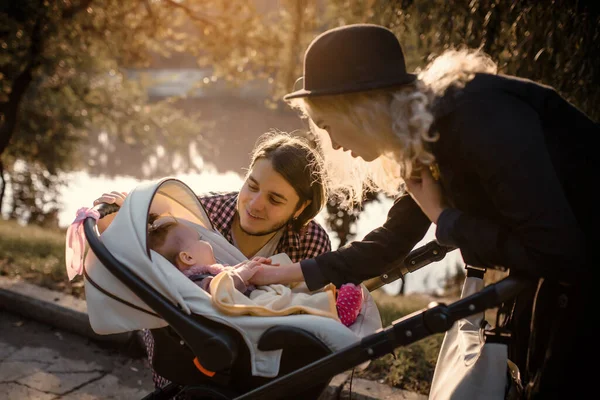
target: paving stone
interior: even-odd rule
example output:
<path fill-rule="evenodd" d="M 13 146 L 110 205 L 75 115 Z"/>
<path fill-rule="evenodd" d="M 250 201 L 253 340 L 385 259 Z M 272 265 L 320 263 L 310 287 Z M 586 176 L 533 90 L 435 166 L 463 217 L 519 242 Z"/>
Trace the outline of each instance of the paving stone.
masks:
<path fill-rule="evenodd" d="M 0 342 L 0 361 L 5 359 L 7 358 L 17 351 L 17 348 L 6 343 L 4 343 Z"/>
<path fill-rule="evenodd" d="M 101 377 L 102 373 L 98 372 L 74 373 L 49 373 L 44 371 L 40 371 L 32 375 L 17 380 L 17 382 L 27 386 L 47 393 L 64 394 L 91 381 Z"/>
<path fill-rule="evenodd" d="M 5 361 L 0 363 L 0 382 L 9 382 L 17 380 L 34 374 L 43 371 L 46 366 L 47 368 L 47 363 L 42 363 L 30 361 L 25 362 L 21 361 Z"/>
<path fill-rule="evenodd" d="M 0 278 L 0 323 L 2 334 L 0 338 L 0 383 L 0 400 L 139 400 L 154 390 L 146 358 L 126 356 L 114 347 L 99 346 L 100 342 L 121 345 L 127 341 L 89 341 L 98 338 L 86 331 L 84 324 L 89 328 L 89 321 L 81 302 L 74 301 L 75 306 L 68 303 L 62 294 L 39 293 L 28 286 L 26 291 L 21 290 L 23 285 Z M 370 381 L 355 378 L 352 382 L 352 400 L 427 400 L 426 396 L 404 391 Z M 348 399 L 348 372 L 335 376 L 319 400 Z M 76 328 L 68 324 L 80 324 Z M 15 314 L 8 313 L 2 309 L 9 310 Z M 78 318 L 64 318 L 72 315 Z M 68 312 L 61 310 L 70 307 Z"/>
<path fill-rule="evenodd" d="M 22 347 L 7 358 L 8 361 L 30 361 L 43 362 L 49 365 L 57 361 L 60 357 L 59 353 L 52 349 L 43 347 Z"/>
<path fill-rule="evenodd" d="M 82 387 L 66 395 L 61 397 L 61 400 L 126 400 L 141 399 L 152 391 L 142 387 L 142 381 L 139 381 L 139 387 L 132 387 L 124 386 L 118 377 L 112 374 L 108 374 L 100 379 Z"/>
<path fill-rule="evenodd" d="M 350 398 L 349 382 L 346 382 L 339 398 L 341 400 L 346 400 L 348 399 L 357 400 L 428 400 L 427 396 L 395 388 L 376 382 L 358 378 L 353 378 L 351 388 L 352 390 Z"/>
<path fill-rule="evenodd" d="M 339 393 L 342 389 L 345 383 L 349 376 L 349 373 L 342 373 L 333 377 L 328 386 L 318 399 L 319 400 L 330 400 L 337 399 Z"/>
<path fill-rule="evenodd" d="M 0 397 L 4 400 L 52 400 L 56 398 L 56 395 L 48 393 L 44 393 L 34 389 L 15 383 L 0 383 L 0 393 L 4 397 Z"/>
<path fill-rule="evenodd" d="M 92 371 L 96 372 L 100 372 L 104 370 L 100 365 L 95 362 L 88 362 L 81 360 L 75 360 L 63 358 L 58 358 L 52 362 L 52 364 L 45 369 L 48 372 L 90 372 Z"/>
<path fill-rule="evenodd" d="M 87 313 L 87 305 L 86 301 L 67 294 L 29 283 L 17 278 L 9 278 L 0 276 L 0 305 L 25 317 L 99 341 L 104 341 L 117 344 L 131 343 L 131 332 L 121 334 L 107 335 L 97 335 L 91 327 Z"/>

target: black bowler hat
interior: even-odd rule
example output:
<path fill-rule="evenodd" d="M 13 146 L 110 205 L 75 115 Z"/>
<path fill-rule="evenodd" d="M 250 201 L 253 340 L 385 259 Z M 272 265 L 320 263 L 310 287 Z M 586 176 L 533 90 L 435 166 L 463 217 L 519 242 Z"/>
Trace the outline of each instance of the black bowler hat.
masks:
<path fill-rule="evenodd" d="M 302 79 L 304 88 L 288 94 L 284 96 L 284 100 L 295 98 L 339 94 L 363 91 L 408 84 L 415 81 L 416 75 L 407 73 L 402 47 L 393 32 L 382 26 L 371 24 L 354 24 L 331 29 L 321 34 L 312 41 L 305 53 Z"/>

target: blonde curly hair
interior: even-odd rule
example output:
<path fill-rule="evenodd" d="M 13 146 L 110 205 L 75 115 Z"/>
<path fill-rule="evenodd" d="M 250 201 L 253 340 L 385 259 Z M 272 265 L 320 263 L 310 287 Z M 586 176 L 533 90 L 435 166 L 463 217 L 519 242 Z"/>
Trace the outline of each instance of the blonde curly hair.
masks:
<path fill-rule="evenodd" d="M 415 83 L 398 87 L 344 94 L 290 99 L 287 104 L 301 112 L 302 116 L 309 119 L 311 129 L 320 141 L 331 183 L 331 190 L 342 196 L 345 205 L 361 204 L 366 190 L 382 191 L 390 196 L 402 193 L 404 180 L 418 171 L 420 167 L 432 165 L 436 159 L 428 149 L 428 144 L 437 140 L 440 135 L 430 129 L 434 119 L 432 107 L 434 100 L 443 95 L 449 87 L 462 87 L 478 73 L 497 74 L 497 66 L 490 57 L 479 49 L 448 49 L 433 60 L 419 73 Z M 347 153 L 333 150 L 327 133 L 312 122 L 311 115 L 329 116 L 333 119 L 347 119 L 358 131 L 378 144 L 379 157 L 368 163 L 359 158 L 353 158 Z"/>

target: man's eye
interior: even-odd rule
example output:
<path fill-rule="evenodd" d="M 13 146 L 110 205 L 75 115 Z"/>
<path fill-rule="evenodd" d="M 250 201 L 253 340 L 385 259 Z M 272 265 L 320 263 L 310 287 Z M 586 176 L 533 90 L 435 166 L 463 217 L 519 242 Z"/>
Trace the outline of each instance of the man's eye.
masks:
<path fill-rule="evenodd" d="M 258 187 L 256 186 L 250 185 L 248 186 L 249 190 L 254 191 L 258 191 Z"/>

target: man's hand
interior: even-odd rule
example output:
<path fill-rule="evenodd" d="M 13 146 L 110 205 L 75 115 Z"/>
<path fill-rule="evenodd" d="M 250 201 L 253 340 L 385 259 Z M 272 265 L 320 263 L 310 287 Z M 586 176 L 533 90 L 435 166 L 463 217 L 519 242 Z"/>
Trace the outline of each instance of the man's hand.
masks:
<path fill-rule="evenodd" d="M 93 202 L 93 205 L 96 206 L 103 203 L 111 204 L 115 204 L 121 207 L 128 193 L 127 192 L 123 192 L 112 191 L 112 192 L 103 194 Z M 116 213 L 112 213 L 102 218 L 97 221 L 97 227 L 99 232 L 101 233 L 105 231 L 116 216 Z"/>
<path fill-rule="evenodd" d="M 109 193 L 103 193 L 102 196 L 93 201 L 93 205 L 95 206 L 102 203 L 113 204 L 120 206 L 122 206 L 125 199 L 128 193 L 126 192 L 121 192 L 113 191 Z"/>

